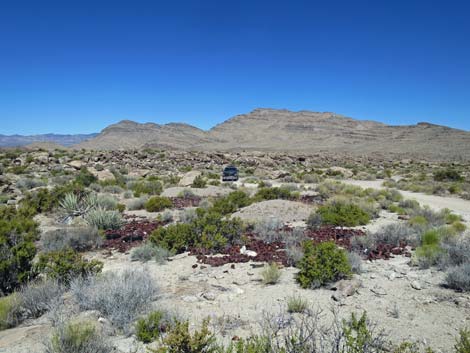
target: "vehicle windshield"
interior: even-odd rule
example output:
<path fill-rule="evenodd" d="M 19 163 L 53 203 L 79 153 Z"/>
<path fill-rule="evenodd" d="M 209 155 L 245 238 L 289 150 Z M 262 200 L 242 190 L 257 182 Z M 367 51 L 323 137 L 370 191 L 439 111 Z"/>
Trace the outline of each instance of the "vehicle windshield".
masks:
<path fill-rule="evenodd" d="M 227 174 L 235 174 L 237 173 L 237 169 L 233 167 L 228 167 L 224 169 L 224 173 Z"/>

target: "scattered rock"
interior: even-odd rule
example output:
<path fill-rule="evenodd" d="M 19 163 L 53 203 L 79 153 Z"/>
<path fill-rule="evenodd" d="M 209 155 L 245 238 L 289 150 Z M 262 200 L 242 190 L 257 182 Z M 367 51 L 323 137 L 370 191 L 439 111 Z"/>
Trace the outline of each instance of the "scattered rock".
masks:
<path fill-rule="evenodd" d="M 413 280 L 410 284 L 412 288 L 416 290 L 420 290 L 422 289 L 422 285 L 419 283 L 421 282 L 419 282 L 415 280 L 414 282 Z"/>

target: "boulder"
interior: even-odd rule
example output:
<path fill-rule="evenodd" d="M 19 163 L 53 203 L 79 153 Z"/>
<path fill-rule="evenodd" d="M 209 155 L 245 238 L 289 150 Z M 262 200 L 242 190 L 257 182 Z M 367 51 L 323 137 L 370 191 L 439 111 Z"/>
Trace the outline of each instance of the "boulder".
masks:
<path fill-rule="evenodd" d="M 199 171 L 193 170 L 195 171 L 190 171 L 185 174 L 181 179 L 179 182 L 179 186 L 182 186 L 187 187 L 192 185 L 194 181 L 194 179 L 202 174 L 200 171 Z"/>

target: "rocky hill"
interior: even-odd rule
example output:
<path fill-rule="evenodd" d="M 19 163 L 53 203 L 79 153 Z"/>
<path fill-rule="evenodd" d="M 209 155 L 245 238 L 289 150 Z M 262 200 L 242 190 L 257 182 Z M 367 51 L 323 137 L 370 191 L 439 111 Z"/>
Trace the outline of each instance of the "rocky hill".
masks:
<path fill-rule="evenodd" d="M 161 125 L 151 123 L 141 124 L 130 121 L 122 121 L 103 130 L 97 137 L 77 145 L 76 147 L 91 149 L 128 149 L 149 147 L 182 149 L 231 151 L 246 150 L 313 153 L 322 152 L 348 153 L 359 155 L 381 154 L 386 155 L 394 154 L 419 158 L 444 159 L 470 159 L 470 132 L 427 123 L 420 123 L 408 126 L 392 126 L 377 122 L 358 120 L 327 112 L 322 113 L 306 111 L 293 112 L 288 110 L 256 109 L 248 114 L 238 115 L 206 131 L 189 125 L 176 123 Z"/>

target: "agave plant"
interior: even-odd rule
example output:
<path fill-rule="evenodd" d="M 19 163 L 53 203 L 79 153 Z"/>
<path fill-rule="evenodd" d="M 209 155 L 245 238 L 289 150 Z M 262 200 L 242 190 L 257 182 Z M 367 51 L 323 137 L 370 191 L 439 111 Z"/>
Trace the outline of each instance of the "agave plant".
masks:
<path fill-rule="evenodd" d="M 61 201 L 59 202 L 60 206 L 65 214 L 65 220 L 68 220 L 74 217 L 81 216 L 87 211 L 86 207 L 80 199 L 79 196 L 73 193 L 67 193 Z"/>

